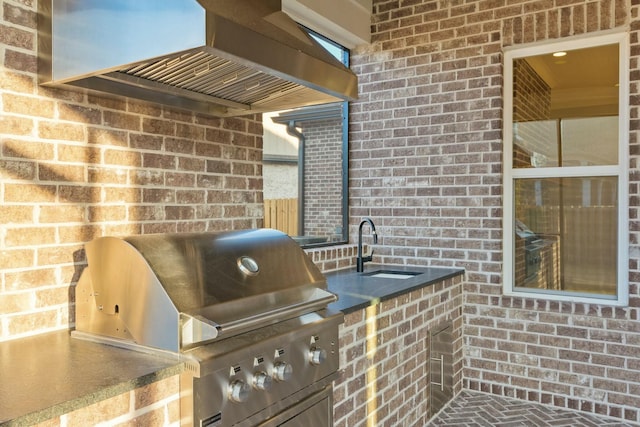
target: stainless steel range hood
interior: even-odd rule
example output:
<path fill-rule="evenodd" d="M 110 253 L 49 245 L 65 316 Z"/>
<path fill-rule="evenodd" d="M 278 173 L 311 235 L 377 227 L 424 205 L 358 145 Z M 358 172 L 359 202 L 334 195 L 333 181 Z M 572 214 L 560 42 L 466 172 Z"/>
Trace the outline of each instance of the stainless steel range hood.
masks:
<path fill-rule="evenodd" d="M 40 83 L 46 85 L 68 84 L 87 89 L 126 96 L 220 116 L 242 115 L 345 100 L 354 100 L 357 96 L 357 77 L 314 40 L 282 10 L 280 0 L 40 0 L 39 5 L 39 67 Z"/>

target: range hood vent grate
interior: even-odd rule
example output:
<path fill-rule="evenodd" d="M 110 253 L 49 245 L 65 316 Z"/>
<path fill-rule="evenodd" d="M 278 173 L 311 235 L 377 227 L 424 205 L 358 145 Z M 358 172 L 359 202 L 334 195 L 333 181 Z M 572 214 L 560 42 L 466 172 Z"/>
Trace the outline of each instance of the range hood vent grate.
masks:
<path fill-rule="evenodd" d="M 123 80 L 137 78 L 202 94 L 211 96 L 234 103 L 249 105 L 260 103 L 270 98 L 296 89 L 298 85 L 211 55 L 201 51 L 197 51 L 193 53 L 181 55 L 175 58 L 169 58 L 125 68 L 109 75 L 116 79 Z"/>

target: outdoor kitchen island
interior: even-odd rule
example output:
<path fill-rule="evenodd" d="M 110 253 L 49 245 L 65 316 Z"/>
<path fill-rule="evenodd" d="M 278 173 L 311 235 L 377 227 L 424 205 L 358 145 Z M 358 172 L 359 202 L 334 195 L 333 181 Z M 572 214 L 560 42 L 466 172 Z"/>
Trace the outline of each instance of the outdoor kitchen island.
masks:
<path fill-rule="evenodd" d="M 347 427 L 359 425 L 422 425 L 461 390 L 463 358 L 462 345 L 462 289 L 465 270 L 451 268 L 390 266 L 367 263 L 364 273 L 358 273 L 355 268 L 327 273 L 328 289 L 339 295 L 339 300 L 329 305 L 330 309 L 340 309 L 346 316 L 339 330 L 341 375 L 334 383 L 334 427 Z"/>
<path fill-rule="evenodd" d="M 408 279 L 355 277 L 355 269 L 326 274 L 330 291 L 337 292 L 340 299 L 331 308 L 345 312 L 345 323 L 340 328 L 340 377 L 335 381 L 334 398 L 335 426 L 349 425 L 354 416 L 360 419 L 394 420 L 391 424 L 401 425 L 404 419 L 421 420 L 429 411 L 428 375 L 427 362 L 429 355 L 426 343 L 432 326 L 452 321 L 454 334 L 453 383 L 458 391 L 461 384 L 461 313 L 463 270 L 451 269 L 411 268 L 425 273 Z M 179 374 L 182 369 L 179 363 L 100 344 L 88 343 L 68 337 L 68 332 L 61 331 L 0 344 L 0 378 L 0 425 L 72 426 L 116 420 L 123 423 L 134 421 L 171 424 L 179 421 Z M 124 378 L 137 369 L 141 372 L 141 378 Z M 141 360 L 148 360 L 152 366 L 139 367 Z M 110 358 L 118 361 L 117 365 L 103 362 Z M 369 287 L 368 295 L 361 291 L 365 283 Z M 368 270 L 381 266 L 366 265 Z M 28 376 L 18 376 L 27 369 Z"/>

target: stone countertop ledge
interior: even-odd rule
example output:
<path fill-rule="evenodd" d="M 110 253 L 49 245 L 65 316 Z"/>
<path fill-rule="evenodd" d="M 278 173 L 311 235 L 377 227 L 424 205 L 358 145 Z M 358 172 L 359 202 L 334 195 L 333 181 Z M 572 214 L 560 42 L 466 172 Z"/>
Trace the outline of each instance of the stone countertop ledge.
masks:
<path fill-rule="evenodd" d="M 178 359 L 144 353 L 70 337 L 70 331 L 64 330 L 0 343 L 0 425 L 32 425 L 62 415 L 134 389 L 179 374 L 183 369 L 183 365 Z"/>

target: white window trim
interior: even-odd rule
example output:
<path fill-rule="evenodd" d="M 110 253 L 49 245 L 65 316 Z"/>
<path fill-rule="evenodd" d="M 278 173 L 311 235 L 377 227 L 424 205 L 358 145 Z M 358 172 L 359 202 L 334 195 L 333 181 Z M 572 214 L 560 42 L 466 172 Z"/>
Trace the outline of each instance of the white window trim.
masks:
<path fill-rule="evenodd" d="M 532 297 L 558 301 L 593 303 L 616 306 L 627 306 L 629 299 L 629 266 L 629 220 L 628 216 L 629 204 L 628 192 L 629 156 L 629 35 L 627 31 L 602 33 L 597 35 L 574 37 L 557 42 L 523 46 L 505 49 L 504 59 L 503 158 L 503 278 L 503 291 L 506 296 Z M 513 59 L 532 56 L 563 50 L 572 50 L 616 43 L 619 44 L 619 150 L 618 166 L 548 168 L 531 168 L 513 169 L 513 107 Z M 618 241 L 617 290 L 615 298 L 601 295 L 566 293 L 558 291 L 514 288 L 514 230 L 513 181 L 517 178 L 542 178 L 551 176 L 556 177 L 603 176 L 618 176 Z"/>

